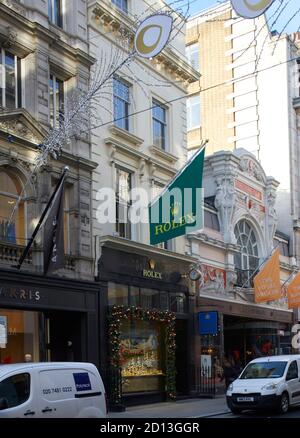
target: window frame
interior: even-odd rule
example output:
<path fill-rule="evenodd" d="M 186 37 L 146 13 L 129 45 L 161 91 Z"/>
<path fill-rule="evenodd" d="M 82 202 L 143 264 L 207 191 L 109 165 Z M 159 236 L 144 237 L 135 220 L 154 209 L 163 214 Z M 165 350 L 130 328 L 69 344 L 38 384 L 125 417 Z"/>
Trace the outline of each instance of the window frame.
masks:
<path fill-rule="evenodd" d="M 198 129 L 202 126 L 201 119 L 201 101 L 200 94 L 198 93 L 196 94 L 190 95 L 187 99 L 187 130 L 190 131 L 197 129 Z M 193 108 L 196 108 L 194 107 L 199 107 L 199 118 L 198 123 L 194 125 L 192 124 L 193 116 Z M 198 100 L 196 104 L 191 102 L 194 98 L 198 98 Z"/>
<path fill-rule="evenodd" d="M 31 381 L 31 377 L 30 373 L 26 372 L 23 373 L 19 373 L 11 375 L 6 378 L 0 382 L 0 385 L 12 378 L 23 375 L 27 377 L 27 384 L 29 387 L 28 397 L 21 401 L 23 402 L 10 406 L 12 405 L 10 405 L 4 410 L 11 409 L 21 406 L 26 403 L 29 399 L 31 394 L 31 386 L 32 388 Z"/>
<path fill-rule="evenodd" d="M 112 3 L 121 11 L 127 15 L 129 11 L 129 4 L 128 0 L 112 0 Z"/>
<path fill-rule="evenodd" d="M 1 70 L 0 85 L 1 91 L 0 100 L 0 104 L 3 108 L 10 109 L 16 109 L 22 107 L 22 77 L 21 60 L 18 56 L 2 47 L 1 48 L 1 55 L 0 53 L 1 59 L 0 66 Z M 7 99 L 6 77 L 7 71 L 6 56 L 7 54 L 11 55 L 14 59 L 14 80 L 15 82 L 14 87 L 15 97 L 14 95 L 15 101 L 15 105 L 12 107 L 6 107 Z"/>
<path fill-rule="evenodd" d="M 55 25 L 60 28 L 63 29 L 63 0 L 48 0 L 48 17 L 51 24 Z M 56 8 L 57 3 L 59 5 L 58 9 L 57 9 Z M 57 13 L 56 14 L 56 9 L 57 11 Z"/>
<path fill-rule="evenodd" d="M 199 71 L 200 69 L 200 59 L 199 52 L 200 48 L 199 46 L 199 42 L 195 42 L 186 46 L 186 57 L 188 61 L 188 62 L 195 70 Z M 197 57 L 196 62 L 193 61 L 193 54 L 195 54 L 196 52 L 198 56 Z M 193 48 L 193 47 L 195 47 L 194 51 Z"/>
<path fill-rule="evenodd" d="M 128 132 L 130 132 L 130 118 L 129 120 L 131 101 L 131 85 L 120 77 L 115 75 L 113 78 L 113 104 L 114 124 L 115 126 Z M 128 99 L 124 98 L 124 96 L 117 94 L 115 84 L 118 83 L 122 86 L 127 88 L 128 95 Z M 121 119 L 117 115 L 116 107 L 118 103 L 122 104 L 121 112 L 125 114 Z"/>
<path fill-rule="evenodd" d="M 115 190 L 116 196 L 116 231 L 119 235 L 121 237 L 128 239 L 132 239 L 132 225 L 128 218 L 128 211 L 132 204 L 131 193 L 133 181 L 133 172 L 120 166 L 115 166 L 116 178 L 116 192 Z M 123 172 L 129 174 L 129 185 L 128 189 L 129 199 L 126 201 L 120 202 L 119 194 L 120 190 L 118 172 Z M 118 216 L 119 208 L 118 210 L 119 205 L 123 206 L 126 211 L 126 216 L 127 222 L 119 222 L 119 214 Z M 123 232 L 120 231 L 120 226 L 123 226 L 124 228 Z"/>
<path fill-rule="evenodd" d="M 22 227 L 23 229 L 22 236 L 16 235 L 19 234 L 18 229 L 17 223 L 21 219 L 16 220 L 17 214 L 15 216 L 15 222 L 13 222 L 15 226 L 15 237 L 14 241 L 8 239 L 8 236 L 0 235 L 0 241 L 14 244 L 18 245 L 25 246 L 27 241 L 27 209 L 26 196 L 22 195 L 17 212 L 22 206 L 23 212 L 23 222 Z M 23 184 L 18 174 L 14 173 L 13 170 L 7 169 L 0 166 L 0 171 L 7 175 L 6 176 L 10 178 L 15 185 L 14 179 L 16 179 L 18 184 L 20 185 L 20 194 L 22 193 L 23 188 Z M 12 200 L 18 201 L 20 195 L 11 193 L 4 191 L 0 189 L 0 196 L 4 198 L 8 198 L 8 203 L 10 198 Z M 8 221 L 10 217 L 4 218 L 0 217 L 0 223 L 5 219 Z M 18 192 L 17 185 L 16 187 L 16 192 Z"/>
<path fill-rule="evenodd" d="M 50 125 L 53 129 L 59 127 L 60 123 L 61 115 L 64 115 L 65 95 L 65 81 L 59 78 L 54 74 L 50 72 L 49 79 L 49 111 Z M 56 100 L 56 86 L 58 83 L 59 106 L 57 109 Z M 53 116 L 50 114 L 53 106 Z M 52 81 L 53 85 L 51 88 L 51 82 Z M 51 89 L 53 91 L 51 94 Z"/>
<path fill-rule="evenodd" d="M 161 102 L 155 98 L 153 98 L 152 101 L 152 131 L 153 145 L 164 151 L 168 151 L 168 110 L 169 108 Z M 161 140 L 160 144 L 156 141 L 155 130 L 155 124 L 159 124 L 160 128 L 161 126 L 160 133 L 161 133 L 165 134 L 159 137 Z M 155 114 L 155 110 L 158 106 L 162 111 L 163 109 L 164 119 L 158 118 Z"/>

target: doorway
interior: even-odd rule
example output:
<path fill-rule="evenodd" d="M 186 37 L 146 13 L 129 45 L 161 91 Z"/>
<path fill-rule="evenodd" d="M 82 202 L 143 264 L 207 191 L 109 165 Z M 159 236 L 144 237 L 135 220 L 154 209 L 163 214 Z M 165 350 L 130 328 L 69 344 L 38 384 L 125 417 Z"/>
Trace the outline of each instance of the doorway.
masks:
<path fill-rule="evenodd" d="M 84 315 L 80 313 L 70 312 L 62 312 L 57 311 L 53 312 L 45 313 L 44 337 L 45 339 L 45 360 L 53 362 L 58 361 L 65 361 L 69 362 L 74 361 L 80 361 L 84 360 L 84 353 L 82 350 L 82 345 L 84 322 Z"/>

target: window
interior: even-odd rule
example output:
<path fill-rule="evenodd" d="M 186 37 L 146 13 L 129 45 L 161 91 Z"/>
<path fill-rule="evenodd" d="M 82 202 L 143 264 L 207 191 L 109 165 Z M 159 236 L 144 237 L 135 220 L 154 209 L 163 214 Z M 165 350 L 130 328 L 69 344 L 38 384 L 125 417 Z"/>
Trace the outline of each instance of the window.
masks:
<path fill-rule="evenodd" d="M 287 373 L 286 380 L 289 380 L 298 379 L 298 366 L 296 361 L 293 361 L 290 365 Z"/>
<path fill-rule="evenodd" d="M 1 62 L 1 73 L 0 80 L 1 84 L 0 91 L 0 103 L 4 108 L 13 109 L 22 107 L 21 90 L 21 61 L 18 57 L 7 51 L 1 48 L 0 64 Z"/>
<path fill-rule="evenodd" d="M 153 141 L 154 145 L 166 151 L 166 145 L 167 141 L 166 137 L 167 131 L 166 116 L 167 110 L 165 106 L 154 100 L 153 101 L 152 117 L 153 119 Z"/>
<path fill-rule="evenodd" d="M 204 210 L 204 223 L 205 227 L 216 231 L 220 231 L 220 227 L 218 218 L 217 214 L 207 210 Z"/>
<path fill-rule="evenodd" d="M 201 126 L 201 122 L 200 101 L 200 95 L 198 94 L 193 96 L 192 96 L 187 99 L 187 129 L 190 130 L 198 128 Z"/>
<path fill-rule="evenodd" d="M 196 69 L 198 72 L 200 68 L 199 57 L 199 45 L 197 42 L 186 47 L 186 56 L 190 65 L 195 69 Z"/>
<path fill-rule="evenodd" d="M 62 10 L 62 1 L 60 0 L 48 0 L 48 16 L 50 21 L 54 24 L 62 28 L 63 27 Z"/>
<path fill-rule="evenodd" d="M 108 288 L 108 304 L 111 305 L 123 305 L 127 306 L 128 304 L 128 286 L 126 285 L 122 285 L 113 283 L 109 283 Z"/>
<path fill-rule="evenodd" d="M 238 285 L 250 287 L 252 284 L 248 283 L 247 285 L 247 280 L 250 280 L 255 270 L 258 268 L 259 264 L 258 247 L 255 232 L 246 220 L 241 220 L 236 226 L 234 232 L 237 240 L 237 244 L 241 247 L 240 253 L 235 256 L 235 264 L 237 269 L 238 279 Z"/>
<path fill-rule="evenodd" d="M 22 192 L 22 185 L 20 181 L 12 171 L 4 170 L 0 168 L 0 240 L 21 245 L 25 245 L 25 204 L 22 198 L 17 209 L 11 221 L 11 215 L 18 199 Z"/>
<path fill-rule="evenodd" d="M 61 118 L 64 112 L 64 83 L 55 76 L 50 74 L 49 89 L 50 87 L 50 125 L 54 128 L 60 125 Z"/>
<path fill-rule="evenodd" d="M 172 312 L 179 313 L 185 313 L 186 311 L 186 295 L 183 293 L 171 293 L 170 296 L 170 309 Z"/>
<path fill-rule="evenodd" d="M 127 14 L 128 12 L 128 0 L 112 0 L 113 5 L 114 4 L 120 9 Z"/>
<path fill-rule="evenodd" d="M 159 291 L 152 289 L 141 288 L 141 307 L 145 309 L 160 308 L 160 306 Z"/>
<path fill-rule="evenodd" d="M 114 78 L 113 83 L 113 93 L 114 115 L 114 122 L 116 126 L 125 130 L 129 131 L 129 119 L 130 97 L 130 87 L 123 81 L 118 78 Z"/>
<path fill-rule="evenodd" d="M 289 257 L 289 243 L 282 240 L 274 239 L 274 247 L 277 248 L 278 246 L 281 255 L 286 256 L 284 257 Z"/>
<path fill-rule="evenodd" d="M 116 230 L 119 234 L 119 236 L 130 239 L 131 237 L 131 225 L 128 218 L 128 214 L 131 203 L 131 173 L 121 169 L 117 167 L 116 172 Z"/>
<path fill-rule="evenodd" d="M 7 400 L 7 408 L 12 408 L 21 405 L 26 402 L 29 398 L 30 394 L 30 376 L 27 372 L 22 374 L 14 375 L 0 382 L 0 393 L 1 397 Z"/>

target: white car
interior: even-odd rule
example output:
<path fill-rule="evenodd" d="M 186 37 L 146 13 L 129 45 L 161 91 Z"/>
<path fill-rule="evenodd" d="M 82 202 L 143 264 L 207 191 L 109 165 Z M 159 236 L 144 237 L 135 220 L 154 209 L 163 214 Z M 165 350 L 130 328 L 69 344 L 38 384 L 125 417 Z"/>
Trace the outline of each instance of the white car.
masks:
<path fill-rule="evenodd" d="M 245 368 L 239 377 L 228 387 L 227 394 L 227 405 L 234 414 L 238 414 L 245 410 L 272 409 L 280 413 L 286 413 L 291 405 L 295 405 L 300 403 L 300 355 L 289 355 L 283 356 L 261 357 L 250 362 Z"/>
<path fill-rule="evenodd" d="M 0 365 L 0 418 L 101 418 L 107 417 L 107 410 L 104 385 L 97 369 L 93 364 L 87 363 L 28 363 L 24 364 Z"/>

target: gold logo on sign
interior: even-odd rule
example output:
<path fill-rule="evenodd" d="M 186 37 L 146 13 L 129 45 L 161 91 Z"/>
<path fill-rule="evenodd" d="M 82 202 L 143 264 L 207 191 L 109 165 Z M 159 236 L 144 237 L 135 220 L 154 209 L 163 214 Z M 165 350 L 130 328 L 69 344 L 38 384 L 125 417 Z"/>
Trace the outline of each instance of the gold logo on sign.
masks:
<path fill-rule="evenodd" d="M 149 25 L 147 26 L 146 26 L 141 30 L 137 36 L 136 41 L 136 47 L 139 53 L 146 55 L 152 52 L 157 46 L 160 41 L 162 34 L 163 30 L 161 26 L 157 25 Z M 145 44 L 144 39 L 146 32 L 150 31 L 150 29 L 152 30 L 156 29 L 154 28 L 159 29 L 159 35 L 155 43 L 149 46 Z"/>
<path fill-rule="evenodd" d="M 263 0 L 259 1 L 255 4 L 252 4 L 250 3 L 246 0 L 244 0 L 245 5 L 251 10 L 254 11 L 258 11 L 263 9 L 271 4 L 274 0 Z"/>
<path fill-rule="evenodd" d="M 155 260 L 151 259 L 150 258 L 149 263 L 150 269 L 154 270 L 156 265 L 156 264 Z"/>

